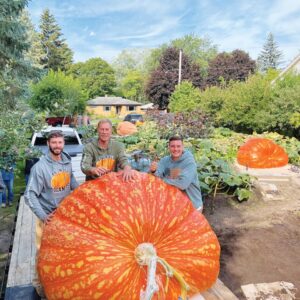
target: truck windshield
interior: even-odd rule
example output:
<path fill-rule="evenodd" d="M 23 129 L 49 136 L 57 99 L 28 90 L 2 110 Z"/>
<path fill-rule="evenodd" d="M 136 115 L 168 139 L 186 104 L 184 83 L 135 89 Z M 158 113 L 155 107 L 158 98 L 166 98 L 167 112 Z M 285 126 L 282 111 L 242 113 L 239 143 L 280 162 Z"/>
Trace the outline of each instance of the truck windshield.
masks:
<path fill-rule="evenodd" d="M 72 133 L 67 133 L 69 134 L 64 134 L 65 144 L 66 145 L 79 145 L 79 143 L 78 139 L 76 135 Z M 38 135 L 36 138 L 34 146 L 46 146 L 47 144 L 47 140 L 46 136 Z"/>

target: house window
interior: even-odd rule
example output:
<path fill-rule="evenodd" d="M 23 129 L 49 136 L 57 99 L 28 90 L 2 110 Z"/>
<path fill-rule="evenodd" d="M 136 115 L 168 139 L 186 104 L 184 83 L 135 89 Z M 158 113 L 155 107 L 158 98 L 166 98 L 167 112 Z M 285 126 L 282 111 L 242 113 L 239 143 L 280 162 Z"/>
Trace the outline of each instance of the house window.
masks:
<path fill-rule="evenodd" d="M 109 106 L 104 106 L 104 111 L 110 111 L 111 109 L 111 107 Z"/>
<path fill-rule="evenodd" d="M 135 106 L 127 106 L 127 111 L 135 111 Z"/>

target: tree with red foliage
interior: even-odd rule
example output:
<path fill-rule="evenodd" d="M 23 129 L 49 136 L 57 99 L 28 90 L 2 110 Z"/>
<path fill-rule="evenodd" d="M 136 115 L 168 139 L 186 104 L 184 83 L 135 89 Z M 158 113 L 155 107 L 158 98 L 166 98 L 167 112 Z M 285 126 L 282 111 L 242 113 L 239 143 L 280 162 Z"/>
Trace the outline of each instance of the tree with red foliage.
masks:
<path fill-rule="evenodd" d="M 254 73 L 256 66 L 255 61 L 250 58 L 249 54 L 241 50 L 235 50 L 229 54 L 224 52 L 219 54 L 209 63 L 208 74 L 206 81 L 206 86 L 219 85 L 223 82 L 227 83 L 231 80 L 238 81 L 245 81 L 250 74 Z"/>
<path fill-rule="evenodd" d="M 146 94 L 148 98 L 152 100 L 153 103 L 158 105 L 159 109 L 165 109 L 168 107 L 170 95 L 175 91 L 175 87 L 178 83 L 179 67 L 179 49 L 172 47 L 168 47 L 164 52 L 160 60 L 160 64 L 157 69 L 152 72 L 146 87 Z M 197 65 L 192 63 L 190 59 L 183 53 L 182 56 L 182 60 L 181 79 L 190 81 L 196 87 L 201 87 L 203 81 L 200 74 L 200 69 Z"/>

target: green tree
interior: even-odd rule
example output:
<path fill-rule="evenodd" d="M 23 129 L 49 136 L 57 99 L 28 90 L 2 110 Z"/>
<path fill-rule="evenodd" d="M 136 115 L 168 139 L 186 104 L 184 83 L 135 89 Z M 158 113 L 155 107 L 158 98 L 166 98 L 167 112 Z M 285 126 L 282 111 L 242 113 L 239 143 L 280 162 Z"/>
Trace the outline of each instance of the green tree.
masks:
<path fill-rule="evenodd" d="M 267 37 L 266 41 L 260 54 L 257 60 L 259 69 L 263 72 L 265 72 L 269 69 L 277 69 L 280 63 L 281 63 L 282 53 L 278 48 L 278 46 L 276 42 L 272 33 L 269 33 Z"/>
<path fill-rule="evenodd" d="M 26 90 L 26 84 L 28 79 L 28 75 L 31 71 L 31 66 L 24 61 L 23 53 L 30 47 L 26 38 L 26 29 L 20 20 L 20 14 L 27 4 L 27 0 L 10 1 L 12 0 L 1 0 L 0 19 L 0 104 L 1 110 L 10 109 L 14 109 L 20 96 L 22 96 Z"/>
<path fill-rule="evenodd" d="M 115 72 L 116 82 L 115 94 L 127 98 L 144 103 L 147 102 L 144 91 L 144 87 L 146 83 L 147 73 L 145 69 L 145 60 L 148 56 L 151 50 L 143 49 L 126 49 L 121 52 L 113 62 L 112 66 Z"/>
<path fill-rule="evenodd" d="M 170 98 L 170 100 L 169 107 L 171 112 L 191 112 L 195 110 L 196 106 L 201 100 L 200 91 L 199 89 L 194 87 L 193 84 L 187 81 L 183 81 L 181 84 L 176 86 L 175 90 L 172 94 Z"/>
<path fill-rule="evenodd" d="M 145 60 L 148 56 L 150 52 L 150 50 L 146 49 L 126 49 L 121 52 L 113 62 L 112 64 L 113 70 L 114 68 L 117 84 L 118 84 L 126 77 L 129 72 L 136 71 L 140 72 L 144 77 L 145 73 L 145 67 L 144 69 Z"/>
<path fill-rule="evenodd" d="M 44 68 L 48 70 L 51 69 L 56 71 L 60 69 L 64 71 L 68 69 L 72 65 L 73 54 L 71 50 L 68 46 L 64 38 L 60 28 L 56 21 L 54 17 L 50 12 L 49 9 L 45 9 L 41 17 L 40 24 L 40 37 L 44 55 L 41 59 L 40 64 L 44 65 Z"/>
<path fill-rule="evenodd" d="M 300 136 L 297 120 L 297 115 L 299 123 L 300 103 L 300 75 L 288 74 L 281 79 L 282 80 L 277 80 L 275 86 L 271 89 L 271 93 L 268 110 L 271 118 L 270 122 L 270 126 L 272 130 L 286 135 L 291 135 L 299 138 Z"/>
<path fill-rule="evenodd" d="M 29 43 L 29 48 L 24 54 L 24 59 L 30 63 L 33 67 L 40 70 L 44 69 L 44 65 L 41 64 L 41 61 L 44 57 L 43 50 L 39 34 L 35 29 L 30 18 L 29 12 L 25 9 L 24 9 L 21 15 L 20 21 L 24 26 L 26 30 L 27 39 L 28 45 Z"/>
<path fill-rule="evenodd" d="M 67 73 L 72 75 L 80 80 L 82 86 L 90 99 L 94 98 L 98 96 L 112 95 L 116 86 L 115 76 L 114 71 L 110 65 L 105 61 L 100 58 L 92 58 L 87 61 L 83 63 L 77 63 L 73 65 Z"/>
<path fill-rule="evenodd" d="M 160 60 L 160 64 L 158 68 L 151 73 L 146 89 L 146 94 L 148 98 L 152 100 L 152 102 L 158 105 L 160 109 L 164 109 L 168 107 L 169 102 L 169 98 L 175 89 L 175 87 L 178 83 L 179 67 L 179 50 L 175 48 L 167 48 L 163 54 Z M 191 61 L 183 52 L 182 57 L 182 65 L 181 76 L 182 80 L 187 80 L 191 82 L 195 87 L 200 87 L 202 83 L 199 66 L 191 62 Z"/>
<path fill-rule="evenodd" d="M 217 54 L 217 46 L 213 44 L 209 38 L 202 38 L 197 36 L 193 34 L 189 34 L 174 40 L 172 40 L 168 43 L 163 44 L 158 48 L 153 49 L 149 55 L 145 59 L 145 69 L 149 72 L 153 71 L 159 66 L 159 62 L 163 54 L 167 48 L 172 47 L 182 50 L 189 58 L 192 62 L 197 64 L 200 68 L 201 75 L 204 77 L 207 75 L 207 70 L 209 61 L 213 59 Z"/>
<path fill-rule="evenodd" d="M 249 54 L 241 50 L 235 50 L 230 53 L 226 53 L 224 52 L 219 54 L 209 63 L 208 74 L 206 81 L 206 85 L 210 86 L 213 85 L 219 85 L 223 83 L 229 83 L 230 80 L 239 81 L 245 81 L 249 75 L 254 73 L 256 66 L 255 61 L 250 58 Z"/>
<path fill-rule="evenodd" d="M 272 125 L 272 117 L 270 114 L 269 102 L 270 104 L 270 83 L 272 79 L 274 79 L 275 74 L 271 72 L 265 75 L 261 74 L 253 74 L 245 81 L 231 81 L 225 88 L 214 86 L 208 88 L 201 92 L 201 99 L 198 105 L 198 109 L 208 114 L 213 117 L 216 126 L 224 126 L 239 132 L 252 133 L 253 131 L 262 132 L 270 129 Z"/>
<path fill-rule="evenodd" d="M 28 135 L 34 131 L 40 129 L 44 124 L 40 116 L 36 115 L 31 111 L 22 112 L 17 105 L 14 110 L 0 111 L 0 168 L 6 169 L 11 161 L 16 161 L 23 158 L 25 153 L 25 149 L 27 148 L 29 143 L 28 139 Z"/>
<path fill-rule="evenodd" d="M 30 100 L 30 105 L 36 110 L 41 112 L 45 112 L 54 116 L 58 116 L 78 114 L 82 114 L 85 109 L 85 103 L 88 96 L 82 90 L 79 80 L 73 79 L 73 77 L 65 75 L 62 71 L 56 71 L 50 70 L 48 74 L 40 81 L 36 84 L 32 84 L 32 96 Z"/>
<path fill-rule="evenodd" d="M 122 94 L 123 95 L 128 99 L 140 102 L 145 102 L 145 98 L 143 90 L 144 83 L 144 79 L 142 75 L 139 71 L 129 71 L 125 77 L 123 79 L 120 86 Z"/>
<path fill-rule="evenodd" d="M 188 34 L 178 39 L 172 40 L 170 45 L 178 49 L 182 49 L 185 54 L 191 59 L 191 61 L 199 65 L 202 77 L 207 77 L 207 72 L 208 66 L 210 61 L 216 57 L 217 53 L 217 46 L 213 44 L 209 38 L 201 38 L 193 34 Z"/>

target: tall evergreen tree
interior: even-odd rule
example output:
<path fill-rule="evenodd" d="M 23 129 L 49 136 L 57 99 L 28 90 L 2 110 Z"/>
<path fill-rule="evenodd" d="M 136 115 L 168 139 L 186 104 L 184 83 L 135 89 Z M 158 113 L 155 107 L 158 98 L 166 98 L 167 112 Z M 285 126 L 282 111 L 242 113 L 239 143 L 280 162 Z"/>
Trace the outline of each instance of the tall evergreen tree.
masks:
<path fill-rule="evenodd" d="M 73 57 L 73 53 L 66 43 L 60 28 L 56 21 L 54 17 L 50 12 L 49 9 L 45 9 L 41 17 L 40 24 L 40 36 L 43 49 L 44 55 L 41 59 L 41 64 L 43 64 L 45 69 L 52 69 L 56 71 L 59 69 L 63 71 L 67 70 L 71 66 Z"/>
<path fill-rule="evenodd" d="M 44 67 L 45 66 L 41 64 L 41 61 L 44 56 L 43 50 L 40 37 L 39 38 L 39 34 L 35 29 L 30 17 L 29 13 L 26 9 L 22 12 L 20 20 L 26 29 L 27 35 L 27 40 L 29 44 L 30 45 L 28 50 L 24 53 L 24 57 L 26 61 L 30 62 L 34 68 L 39 69 L 43 69 Z"/>
<path fill-rule="evenodd" d="M 26 51 L 29 47 L 26 37 L 26 29 L 20 21 L 20 14 L 27 4 L 28 0 L 17 0 L 13 1 L 9 0 L 0 0 L 0 80 L 0 110 L 10 109 L 14 109 L 16 105 L 18 97 L 24 93 L 27 78 L 27 74 L 30 67 L 25 62 L 23 58 L 24 51 Z"/>
<path fill-rule="evenodd" d="M 278 48 L 277 44 L 274 39 L 273 33 L 269 33 L 266 40 L 265 44 L 263 45 L 263 49 L 257 59 L 259 69 L 263 72 L 265 72 L 269 69 L 277 69 L 280 63 L 281 63 L 280 59 L 282 58 L 282 53 Z"/>

